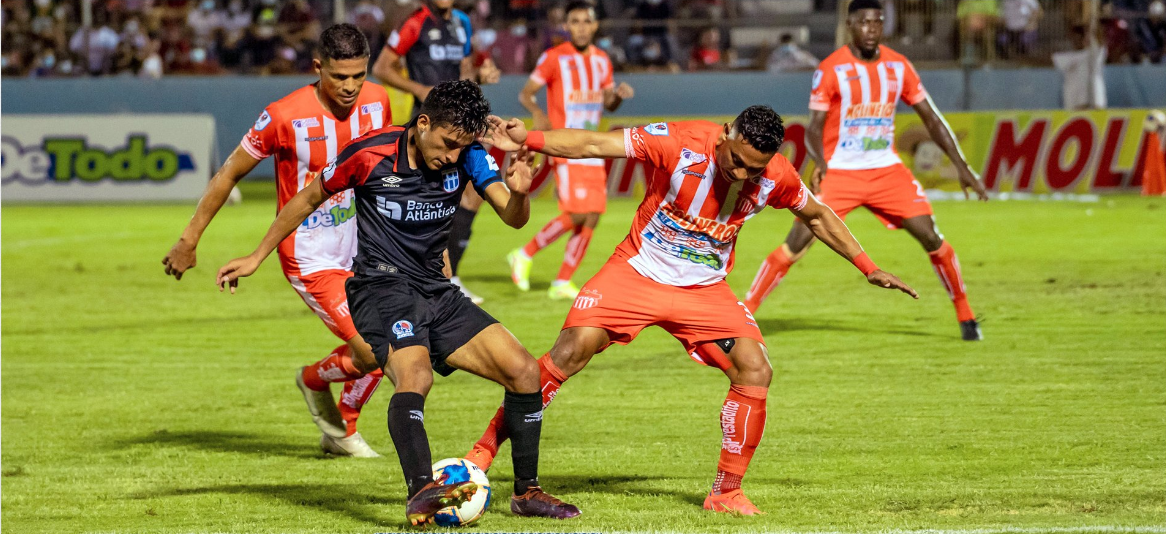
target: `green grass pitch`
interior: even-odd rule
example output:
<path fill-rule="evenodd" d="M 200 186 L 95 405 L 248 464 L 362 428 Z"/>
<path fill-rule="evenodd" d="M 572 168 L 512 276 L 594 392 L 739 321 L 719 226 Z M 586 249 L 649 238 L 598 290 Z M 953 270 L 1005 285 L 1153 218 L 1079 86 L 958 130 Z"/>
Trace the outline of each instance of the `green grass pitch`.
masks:
<path fill-rule="evenodd" d="M 937 202 L 938 222 L 960 256 L 973 306 L 984 318 L 985 342 L 960 342 L 952 308 L 921 249 L 904 233 L 886 231 L 865 211 L 848 221 L 875 261 L 920 290 L 920 301 L 869 286 L 855 269 L 819 244 L 793 271 L 758 314 L 775 369 L 766 435 L 745 480 L 745 490 L 768 515 L 757 518 L 726 517 L 701 511 L 719 452 L 718 412 L 728 386 L 723 374 L 691 362 L 674 339 L 650 329 L 628 347 L 613 347 L 565 385 L 544 421 L 541 472 L 545 488 L 583 508 L 582 518 L 566 522 L 515 518 L 507 508 L 511 472 L 507 446 L 492 472 L 498 498 L 476 528 L 487 531 L 866 532 L 930 529 L 969 532 L 1166 532 L 1166 200 L 1118 197 L 1092 204 L 1021 202 Z M 386 457 L 376 460 L 331 459 L 317 450 L 318 434 L 293 383 L 293 373 L 339 344 L 283 280 L 274 257 L 233 296 L 215 291 L 212 274 L 224 261 L 251 251 L 274 216 L 273 201 L 263 185 L 251 185 L 244 205 L 225 208 L 204 238 L 197 268 L 179 282 L 164 276 L 160 261 L 192 212 L 192 205 L 4 206 L 2 214 L 2 528 L 5 533 L 387 532 L 404 529 L 403 481 L 384 422 L 391 386 L 386 382 L 363 413 L 361 432 Z M 559 266 L 563 241 L 536 257 L 532 292 L 520 295 L 511 285 L 503 257 L 556 213 L 553 201 L 539 200 L 527 229 L 511 231 L 488 212 L 479 217 L 462 275 L 495 315 L 537 356 L 551 346 L 570 304 L 548 301 L 543 292 Z M 502 400 L 501 388 L 463 373 L 437 380 L 428 403 L 427 424 L 435 460 L 464 454 Z M 785 236 L 792 215 L 769 211 L 748 223 L 740 239 L 732 287 L 743 293 L 761 259 Z M 635 202 L 613 199 L 576 280 L 582 284 L 627 232 Z"/>

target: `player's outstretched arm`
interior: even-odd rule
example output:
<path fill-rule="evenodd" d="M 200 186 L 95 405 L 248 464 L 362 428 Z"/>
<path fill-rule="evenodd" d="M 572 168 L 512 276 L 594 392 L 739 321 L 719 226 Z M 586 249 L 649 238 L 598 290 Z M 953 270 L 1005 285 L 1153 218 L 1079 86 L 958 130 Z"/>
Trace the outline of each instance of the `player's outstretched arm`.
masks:
<path fill-rule="evenodd" d="M 821 181 L 827 170 L 827 165 L 824 155 L 824 148 L 823 135 L 827 112 L 816 110 L 811 110 L 809 123 L 807 127 L 806 138 L 806 148 L 807 154 L 816 165 L 812 173 L 810 187 L 811 192 L 818 195 Z"/>
<path fill-rule="evenodd" d="M 988 196 L 986 190 L 978 174 L 969 165 L 950 126 L 935 106 L 929 94 L 926 98 L 913 106 L 923 122 L 929 133 L 931 138 L 944 152 L 956 168 L 959 176 L 960 185 L 966 197 L 969 197 L 968 188 L 972 189 L 981 201 L 988 201 Z"/>
<path fill-rule="evenodd" d="M 407 78 L 400 73 L 402 58 L 394 51 L 386 47 L 379 56 L 372 69 L 374 77 L 396 89 L 413 95 L 420 100 L 424 101 L 432 87 L 412 81 Z"/>
<path fill-rule="evenodd" d="M 528 194 L 532 180 L 532 171 L 530 166 L 534 156 L 526 149 L 521 147 L 514 155 L 506 171 L 505 184 L 498 182 L 492 184 L 485 189 L 486 199 L 506 224 L 514 228 L 521 228 L 529 221 L 530 207 Z"/>
<path fill-rule="evenodd" d="M 496 116 L 490 116 L 492 127 L 488 141 L 503 151 L 514 151 L 524 146 L 533 151 L 556 157 L 576 159 L 585 158 L 622 158 L 626 156 L 623 131 L 596 132 L 582 129 L 557 129 L 544 132 L 528 132 L 520 119 L 515 118 L 505 121 Z"/>
<path fill-rule="evenodd" d="M 866 275 L 868 282 L 879 287 L 898 290 L 910 295 L 914 298 L 918 298 L 917 292 L 893 274 L 880 270 L 869 258 L 843 221 L 828 207 L 811 195 L 805 205 L 801 210 L 790 210 L 806 223 L 816 237 L 840 255 L 850 261 Z"/>
<path fill-rule="evenodd" d="M 185 271 L 196 266 L 196 248 L 205 230 L 229 197 L 232 190 L 260 161 L 246 152 L 241 146 L 237 146 L 210 181 L 204 194 L 197 205 L 195 213 L 178 240 L 162 260 L 167 275 L 171 275 L 180 281 Z"/>
<path fill-rule="evenodd" d="M 232 260 L 218 270 L 216 282 L 221 291 L 229 286 L 231 293 L 235 292 L 239 278 L 253 274 L 279 243 L 289 235 L 317 208 L 329 197 L 324 191 L 322 179 L 314 179 L 287 203 L 279 213 L 255 251 L 246 256 Z"/>

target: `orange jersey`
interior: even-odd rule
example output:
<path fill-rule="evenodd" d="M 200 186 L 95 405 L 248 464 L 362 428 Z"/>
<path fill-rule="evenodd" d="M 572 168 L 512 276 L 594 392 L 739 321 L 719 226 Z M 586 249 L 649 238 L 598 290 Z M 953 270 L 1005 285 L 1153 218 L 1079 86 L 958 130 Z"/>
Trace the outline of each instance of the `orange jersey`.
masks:
<path fill-rule="evenodd" d="M 553 129 L 572 128 L 594 130 L 598 129 L 603 110 L 604 91 L 614 88 L 612 63 L 605 52 L 593 45 L 580 54 L 569 41 L 547 50 L 539 59 L 537 66 L 530 76 L 530 80 L 547 87 L 547 97 L 548 115 Z"/>
<path fill-rule="evenodd" d="M 311 180 L 308 173 L 317 173 L 336 157 L 340 149 L 366 132 L 391 124 L 391 109 L 386 91 L 378 84 L 365 82 L 349 116 L 340 121 L 317 100 L 314 84 L 306 86 L 269 105 L 243 139 L 240 146 L 254 158 L 261 160 L 274 155 L 277 177 L 278 209 L 280 209 Z M 350 269 L 356 246 L 355 208 L 352 191 L 343 191 L 331 197 L 304 221 L 293 234 L 280 243 L 278 249 L 282 267 L 286 274 L 305 275 L 328 269 Z"/>
<path fill-rule="evenodd" d="M 624 130 L 626 157 L 648 163 L 645 198 L 639 207 L 628 236 L 617 248 L 613 258 L 624 258 L 640 274 L 660 283 L 679 287 L 712 284 L 722 281 L 732 269 L 735 241 L 743 223 L 766 207 L 800 209 L 804 207 L 810 195 L 796 171 L 784 156 L 776 154 L 759 177 L 748 181 L 728 182 L 716 168 L 715 143 L 722 130 L 721 125 L 706 121 L 686 121 L 670 123 L 658 123 Z"/>
<path fill-rule="evenodd" d="M 823 60 L 814 74 L 809 109 L 827 113 L 823 135 L 824 155 L 829 169 L 861 170 L 882 168 L 902 162 L 894 148 L 894 119 L 896 103 L 901 100 L 910 106 L 925 100 L 927 94 L 913 65 L 901 54 L 885 46 L 880 45 L 879 61 L 866 62 L 854 56 L 848 46 L 842 47 Z"/>

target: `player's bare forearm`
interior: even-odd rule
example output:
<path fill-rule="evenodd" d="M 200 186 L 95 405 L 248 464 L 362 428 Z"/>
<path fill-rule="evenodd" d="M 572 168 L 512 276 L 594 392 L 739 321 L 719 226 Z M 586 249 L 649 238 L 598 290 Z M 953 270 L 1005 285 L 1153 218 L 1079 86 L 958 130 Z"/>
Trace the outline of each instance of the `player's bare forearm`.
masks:
<path fill-rule="evenodd" d="M 931 97 L 927 96 L 922 102 L 918 103 L 914 107 L 928 131 L 931 138 L 943 151 L 952 163 L 958 167 L 968 168 L 968 164 L 954 133 L 945 119 L 935 107 Z"/>
<path fill-rule="evenodd" d="M 530 211 L 530 205 L 528 195 L 524 193 L 510 192 L 508 201 L 502 209 L 498 211 L 500 218 L 509 226 L 516 229 L 522 228 L 529 221 Z"/>
<path fill-rule="evenodd" d="M 522 228 L 529 221 L 530 211 L 530 205 L 528 193 L 532 174 L 528 163 L 518 161 L 518 154 L 507 169 L 506 183 L 499 182 L 492 184 L 486 188 L 484 198 L 494 209 L 502 221 L 513 228 Z M 520 150 L 521 157 L 528 159 L 526 150 Z"/>
<path fill-rule="evenodd" d="M 623 130 L 617 130 L 606 132 L 598 132 L 580 129 L 557 129 L 543 132 L 544 146 L 535 150 L 550 156 L 576 159 L 583 158 L 602 158 L 609 159 L 626 157 Z"/>
<path fill-rule="evenodd" d="M 323 180 L 315 179 L 295 195 L 280 211 L 257 248 L 252 254 L 261 261 L 271 254 L 282 240 L 292 233 L 314 211 L 328 198 L 323 188 Z"/>
<path fill-rule="evenodd" d="M 543 113 L 542 109 L 538 105 L 536 94 L 541 86 L 532 80 L 528 80 L 520 93 L 518 98 L 521 105 L 533 116 L 537 116 Z"/>
<path fill-rule="evenodd" d="M 425 90 L 425 86 L 409 79 L 401 75 L 400 70 L 400 57 L 395 53 L 387 49 L 382 52 L 373 67 L 373 74 L 384 83 L 398 90 L 406 92 L 413 95 L 417 95 Z"/>
<path fill-rule="evenodd" d="M 826 162 L 824 156 L 823 134 L 826 117 L 826 112 L 816 110 L 812 110 L 809 124 L 808 124 L 806 136 L 806 148 L 807 154 L 815 164 L 816 168 L 826 170 Z"/>
<path fill-rule="evenodd" d="M 802 210 L 792 210 L 809 228 L 816 237 L 837 253 L 852 262 L 863 253 L 862 247 L 842 220 L 827 206 L 811 196 Z"/>
<path fill-rule="evenodd" d="M 218 171 L 209 182 L 205 193 L 199 202 L 194 215 L 183 232 L 182 239 L 193 246 L 199 242 L 203 233 L 217 213 L 226 202 L 232 190 L 259 162 L 241 147 L 236 147 Z"/>

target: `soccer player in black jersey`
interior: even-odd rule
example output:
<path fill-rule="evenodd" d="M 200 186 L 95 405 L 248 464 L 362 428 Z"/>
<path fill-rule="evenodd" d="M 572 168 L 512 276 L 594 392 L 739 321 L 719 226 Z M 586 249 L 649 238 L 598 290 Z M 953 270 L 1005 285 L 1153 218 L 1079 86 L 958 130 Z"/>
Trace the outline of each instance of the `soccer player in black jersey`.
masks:
<path fill-rule="evenodd" d="M 239 278 L 252 274 L 275 247 L 326 199 L 345 189 L 354 189 L 358 218 L 358 251 L 346 289 L 354 324 L 395 389 L 388 408 L 388 425 L 408 486 L 407 518 L 415 525 L 431 522 L 435 511 L 467 501 L 477 489 L 471 481 L 447 485 L 433 479 L 431 454 L 424 424 L 424 401 L 436 372 L 445 376 L 459 368 L 503 385 L 506 429 L 511 435 L 515 485 L 510 507 L 515 514 L 565 519 L 579 515 L 579 509 L 542 492 L 537 477 L 542 411 L 538 363 L 513 335 L 485 311 L 473 304 L 442 273 L 443 259 L 454 212 L 464 190 L 471 183 L 507 224 L 518 229 L 528 221 L 531 172 L 521 153 L 502 180 L 497 163 L 475 139 L 488 131 L 489 106 L 477 84 L 467 81 L 439 83 L 429 94 L 418 117 L 408 124 L 374 130 L 343 148 L 337 158 L 285 205 L 254 253 L 222 266 L 216 279 L 221 289 L 237 287 Z"/>

